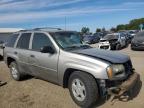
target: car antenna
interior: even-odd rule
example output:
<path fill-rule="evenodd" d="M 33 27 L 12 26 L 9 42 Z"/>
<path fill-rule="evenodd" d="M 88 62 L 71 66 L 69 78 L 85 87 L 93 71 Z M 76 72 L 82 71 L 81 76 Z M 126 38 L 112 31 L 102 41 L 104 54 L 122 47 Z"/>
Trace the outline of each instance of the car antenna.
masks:
<path fill-rule="evenodd" d="M 67 24 L 66 26 L 67 22 L 66 15 L 65 17 L 65 30 L 66 32 L 66 28 Z"/>

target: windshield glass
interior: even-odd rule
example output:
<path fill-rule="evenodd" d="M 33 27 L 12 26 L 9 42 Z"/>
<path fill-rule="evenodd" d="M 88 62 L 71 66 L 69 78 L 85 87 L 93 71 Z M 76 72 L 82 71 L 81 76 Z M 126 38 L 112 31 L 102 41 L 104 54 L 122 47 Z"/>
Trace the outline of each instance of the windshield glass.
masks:
<path fill-rule="evenodd" d="M 100 40 L 100 42 L 104 42 L 108 40 L 101 39 L 103 40 Z"/>
<path fill-rule="evenodd" d="M 128 32 L 131 34 L 132 34 L 136 33 L 133 31 Z"/>
<path fill-rule="evenodd" d="M 137 35 L 137 37 L 144 37 L 144 32 L 139 32 Z"/>
<path fill-rule="evenodd" d="M 108 35 L 104 36 L 105 41 L 106 40 L 117 39 L 118 39 L 119 36 L 117 35 L 110 34 L 112 35 Z"/>
<path fill-rule="evenodd" d="M 62 48 L 66 50 L 77 48 L 85 47 L 85 48 L 89 46 L 83 43 L 80 35 L 76 32 L 56 32 L 54 33 L 50 33 L 56 42 L 57 44 L 58 42 L 58 45 Z"/>

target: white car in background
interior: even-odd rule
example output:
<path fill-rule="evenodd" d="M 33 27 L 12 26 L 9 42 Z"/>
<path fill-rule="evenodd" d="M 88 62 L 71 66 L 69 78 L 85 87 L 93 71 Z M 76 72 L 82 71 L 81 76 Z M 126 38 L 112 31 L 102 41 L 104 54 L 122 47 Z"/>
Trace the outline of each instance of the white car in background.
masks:
<path fill-rule="evenodd" d="M 101 38 L 99 42 L 98 48 L 101 49 L 103 49 L 110 50 L 111 48 L 109 41 L 105 40 L 106 39 Z"/>
<path fill-rule="evenodd" d="M 115 33 L 111 34 L 108 34 L 101 39 L 100 40 L 98 47 L 100 49 L 114 50 L 118 50 L 126 46 L 127 44 L 126 45 L 126 40 L 125 36 L 121 33 Z"/>

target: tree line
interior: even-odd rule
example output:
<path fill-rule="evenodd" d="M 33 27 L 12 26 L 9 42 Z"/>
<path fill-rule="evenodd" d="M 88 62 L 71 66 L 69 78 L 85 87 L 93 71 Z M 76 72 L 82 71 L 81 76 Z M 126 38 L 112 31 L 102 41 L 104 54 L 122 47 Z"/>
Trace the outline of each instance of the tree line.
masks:
<path fill-rule="evenodd" d="M 122 30 L 140 30 L 140 26 L 139 28 L 140 24 L 143 24 L 144 26 L 144 18 L 138 18 L 140 19 L 136 19 L 130 20 L 128 24 L 120 24 L 115 27 L 112 27 L 110 30 L 110 31 L 115 32 Z M 82 34 L 86 34 L 90 33 L 90 31 L 89 27 L 82 27 L 81 32 Z M 107 30 L 103 27 L 104 28 L 97 28 L 95 32 L 103 32 Z M 143 28 L 144 30 L 144 27 Z"/>

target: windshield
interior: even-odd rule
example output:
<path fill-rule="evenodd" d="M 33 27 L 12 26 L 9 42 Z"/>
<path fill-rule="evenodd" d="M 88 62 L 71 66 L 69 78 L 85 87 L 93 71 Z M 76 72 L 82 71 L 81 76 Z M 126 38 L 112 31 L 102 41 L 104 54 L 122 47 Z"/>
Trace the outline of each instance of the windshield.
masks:
<path fill-rule="evenodd" d="M 101 39 L 103 40 L 100 40 L 100 42 L 104 42 L 108 40 Z"/>
<path fill-rule="evenodd" d="M 90 47 L 90 46 L 83 43 L 80 35 L 76 32 L 57 32 L 55 33 L 50 33 L 56 42 L 57 44 L 58 42 L 58 45 L 62 48 L 66 50 L 78 48 L 86 48 Z"/>
<path fill-rule="evenodd" d="M 105 41 L 106 40 L 117 39 L 118 39 L 119 36 L 117 35 L 110 34 L 112 35 L 108 35 L 104 36 Z"/>
<path fill-rule="evenodd" d="M 137 37 L 144 37 L 144 32 L 139 32 L 137 35 Z"/>
<path fill-rule="evenodd" d="M 136 33 L 133 31 L 128 32 L 131 34 L 132 34 Z"/>

